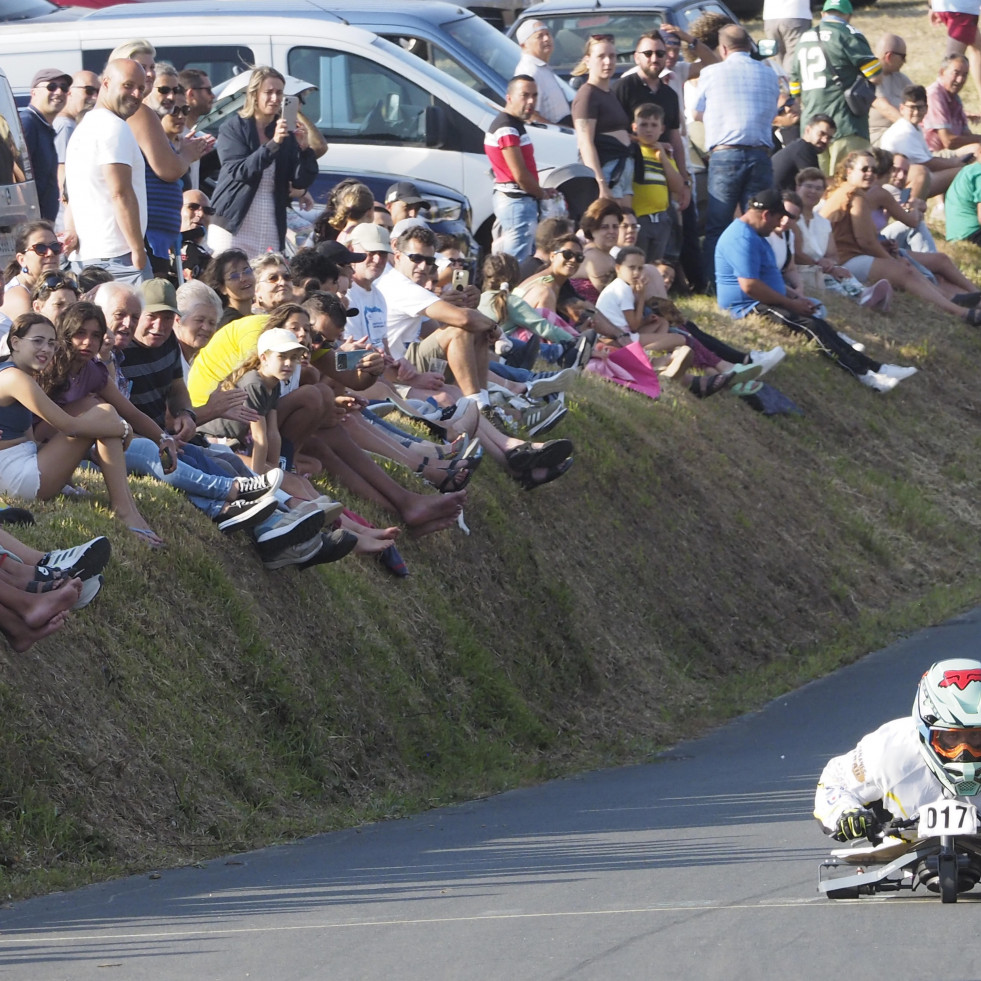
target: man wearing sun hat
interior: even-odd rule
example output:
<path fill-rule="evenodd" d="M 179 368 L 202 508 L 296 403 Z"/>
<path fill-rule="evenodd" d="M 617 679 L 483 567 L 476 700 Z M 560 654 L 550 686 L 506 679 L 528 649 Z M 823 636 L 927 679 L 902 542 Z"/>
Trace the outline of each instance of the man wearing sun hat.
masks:
<path fill-rule="evenodd" d="M 853 9 L 850 0 L 826 0 L 822 9 L 822 19 L 800 37 L 791 72 L 790 93 L 801 100 L 801 118 L 805 121 L 818 114 L 826 114 L 834 121 L 836 128 L 835 138 L 828 147 L 828 159 L 825 172 L 831 174 L 839 161 L 851 151 L 870 147 L 869 112 L 857 116 L 846 103 L 846 92 L 861 74 L 874 83 L 881 76 L 882 66 L 865 37 L 849 24 Z"/>
<path fill-rule="evenodd" d="M 41 217 L 53 222 L 57 217 L 60 203 L 60 194 L 58 186 L 58 155 L 55 143 L 54 120 L 65 106 L 72 79 L 70 74 L 55 68 L 45 68 L 36 72 L 31 85 L 31 100 L 27 107 L 19 113 L 33 170 L 38 197 Z"/>
<path fill-rule="evenodd" d="M 538 99 L 536 109 L 532 117 L 535 121 L 571 125 L 571 112 L 569 99 L 563 85 L 548 66 L 548 62 L 554 49 L 554 40 L 548 26 L 539 20 L 525 20 L 518 28 L 515 37 L 523 52 L 512 75 L 526 75 L 534 79 L 538 90 Z"/>

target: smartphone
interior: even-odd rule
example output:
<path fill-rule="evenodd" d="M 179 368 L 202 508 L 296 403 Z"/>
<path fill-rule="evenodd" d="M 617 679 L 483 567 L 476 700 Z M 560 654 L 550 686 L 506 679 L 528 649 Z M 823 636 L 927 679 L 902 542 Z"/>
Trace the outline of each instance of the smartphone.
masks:
<path fill-rule="evenodd" d="M 470 275 L 469 270 L 465 269 L 454 268 L 452 272 L 451 282 L 452 286 L 455 290 L 461 291 L 470 284 Z"/>
<path fill-rule="evenodd" d="M 911 189 L 907 187 L 908 188 L 903 188 L 900 192 L 900 196 L 899 201 L 903 204 L 907 203 L 910 199 Z"/>
<path fill-rule="evenodd" d="M 335 354 L 335 362 L 338 370 L 351 370 L 357 367 L 361 360 L 372 352 L 368 349 L 359 350 L 337 351 Z"/>
<path fill-rule="evenodd" d="M 288 128 L 290 132 L 294 131 L 297 125 L 297 119 L 299 100 L 297 96 L 288 95 L 284 97 L 282 118 L 286 121 Z"/>

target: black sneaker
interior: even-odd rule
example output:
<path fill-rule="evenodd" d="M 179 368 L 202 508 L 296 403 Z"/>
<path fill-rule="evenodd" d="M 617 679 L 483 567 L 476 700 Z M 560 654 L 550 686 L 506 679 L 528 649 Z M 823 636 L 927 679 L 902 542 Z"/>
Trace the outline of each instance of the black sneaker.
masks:
<path fill-rule="evenodd" d="M 284 478 L 284 473 L 280 468 L 275 468 L 261 475 L 249 478 L 239 477 L 235 478 L 235 483 L 238 489 L 238 495 L 237 500 L 256 500 L 279 488 Z"/>
<path fill-rule="evenodd" d="M 213 519 L 220 531 L 227 533 L 252 527 L 261 522 L 275 511 L 278 505 L 276 498 L 272 494 L 268 494 L 256 500 L 240 499 L 231 502 L 217 515 Z"/>
<path fill-rule="evenodd" d="M 330 563 L 342 559 L 353 550 L 357 543 L 357 536 L 351 532 L 343 529 L 338 529 L 328 532 L 321 532 L 321 546 L 313 556 L 297 564 L 298 570 L 303 570 L 317 565 Z"/>
<path fill-rule="evenodd" d="M 67 570 L 73 578 L 88 579 L 100 573 L 109 561 L 111 554 L 111 543 L 102 535 L 81 545 L 66 549 L 59 549 L 46 553 L 38 564 L 49 568 Z"/>
<path fill-rule="evenodd" d="M 318 510 L 308 514 L 295 515 L 295 513 L 287 514 L 273 527 L 264 531 L 256 537 L 256 545 L 259 556 L 264 563 L 272 560 L 287 548 L 312 539 L 322 529 L 325 520 L 323 511 Z"/>

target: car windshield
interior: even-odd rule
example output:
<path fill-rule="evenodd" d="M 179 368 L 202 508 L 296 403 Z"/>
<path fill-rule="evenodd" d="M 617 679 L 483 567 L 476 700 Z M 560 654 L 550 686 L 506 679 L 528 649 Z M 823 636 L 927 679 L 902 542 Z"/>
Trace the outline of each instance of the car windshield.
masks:
<path fill-rule="evenodd" d="M 441 24 L 443 30 L 448 34 L 461 46 L 471 52 L 475 59 L 483 63 L 499 75 L 505 85 L 511 78 L 522 53 L 517 44 L 489 25 L 486 21 L 476 16 L 470 16 Z M 449 71 L 466 84 L 470 80 L 455 72 L 440 63 L 440 69 Z"/>
<path fill-rule="evenodd" d="M 12 21 L 40 16 L 51 13 L 57 10 L 56 6 L 46 0 L 5 0 L 0 6 L 0 21 Z"/>
<path fill-rule="evenodd" d="M 586 42 L 592 34 L 612 34 L 620 62 L 631 62 L 637 39 L 647 32 L 657 29 L 666 19 L 671 22 L 677 18 L 666 18 L 664 9 L 634 9 L 613 12 L 597 9 L 555 14 L 539 13 L 536 17 L 549 27 L 555 42 L 554 51 L 550 60 L 550 68 L 567 77 L 582 57 Z M 708 2 L 682 8 L 676 11 L 682 27 L 686 29 L 704 13 L 726 13 L 720 5 Z"/>

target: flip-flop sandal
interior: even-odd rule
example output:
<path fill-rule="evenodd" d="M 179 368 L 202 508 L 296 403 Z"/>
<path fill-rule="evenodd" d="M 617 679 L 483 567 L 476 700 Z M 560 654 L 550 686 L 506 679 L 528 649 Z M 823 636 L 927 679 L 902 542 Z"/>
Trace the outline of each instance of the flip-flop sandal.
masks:
<path fill-rule="evenodd" d="M 692 380 L 688 390 L 698 398 L 703 399 L 719 393 L 731 385 L 734 379 L 732 372 L 723 374 L 703 375 L 698 376 Z"/>
<path fill-rule="evenodd" d="M 742 397 L 749 396 L 755 394 L 761 390 L 764 383 L 758 380 L 752 380 L 750 381 L 740 382 L 732 385 L 728 390 L 733 394 Z"/>
<path fill-rule="evenodd" d="M 165 542 L 150 529 L 144 528 L 128 527 L 128 530 L 136 535 L 152 549 L 159 549 L 165 547 Z"/>
<path fill-rule="evenodd" d="M 729 373 L 735 376 L 737 382 L 742 383 L 754 380 L 760 376 L 763 372 L 763 366 L 755 363 L 739 364 L 733 366 Z"/>

